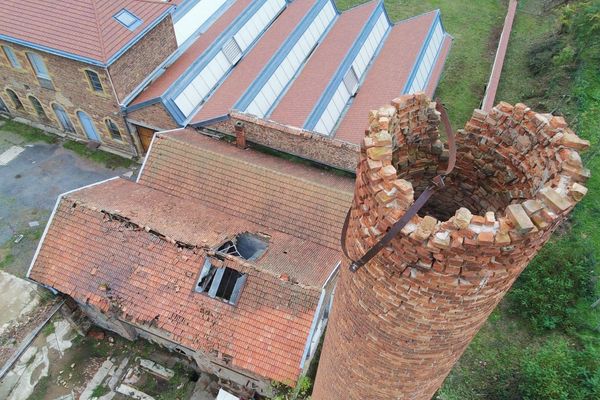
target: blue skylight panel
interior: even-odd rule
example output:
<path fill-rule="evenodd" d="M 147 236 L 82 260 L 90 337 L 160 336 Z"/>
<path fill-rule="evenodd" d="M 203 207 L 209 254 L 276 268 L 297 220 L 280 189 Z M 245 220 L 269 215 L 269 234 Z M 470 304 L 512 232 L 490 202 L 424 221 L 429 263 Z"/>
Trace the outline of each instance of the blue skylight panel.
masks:
<path fill-rule="evenodd" d="M 123 9 L 117 13 L 114 17 L 117 21 L 130 30 L 134 30 L 142 24 L 142 20 L 127 9 Z"/>

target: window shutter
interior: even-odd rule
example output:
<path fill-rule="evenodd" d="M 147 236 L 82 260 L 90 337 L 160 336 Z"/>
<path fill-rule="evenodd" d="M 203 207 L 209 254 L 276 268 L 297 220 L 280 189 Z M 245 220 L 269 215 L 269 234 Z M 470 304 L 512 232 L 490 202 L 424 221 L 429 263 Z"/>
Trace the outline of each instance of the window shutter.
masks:
<path fill-rule="evenodd" d="M 213 279 L 208 295 L 212 298 L 216 297 L 217 292 L 219 288 L 225 269 L 223 268 L 218 268 Z"/>
<path fill-rule="evenodd" d="M 242 274 L 237 280 L 235 285 L 229 302 L 234 305 L 236 305 L 239 299 L 240 294 L 245 283 L 247 278 L 247 274 Z"/>
<path fill-rule="evenodd" d="M 227 41 L 223 47 L 222 50 L 225 56 L 229 62 L 233 65 L 239 61 L 241 57 L 241 48 L 233 36 L 232 38 Z"/>
<path fill-rule="evenodd" d="M 358 88 L 358 77 L 355 71 L 353 66 L 352 65 L 344 77 L 343 81 L 349 93 L 353 96 L 356 92 Z"/>

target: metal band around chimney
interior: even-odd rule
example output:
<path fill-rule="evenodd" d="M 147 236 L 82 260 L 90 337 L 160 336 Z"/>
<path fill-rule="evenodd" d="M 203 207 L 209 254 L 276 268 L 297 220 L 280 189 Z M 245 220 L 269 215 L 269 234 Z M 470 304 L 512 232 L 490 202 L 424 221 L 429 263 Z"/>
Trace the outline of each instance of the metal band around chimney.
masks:
<path fill-rule="evenodd" d="M 454 168 L 456 160 L 456 146 L 454 134 L 446 111 L 439 100 L 436 103 L 436 110 L 440 112 L 441 120 L 444 126 L 447 135 L 449 152 L 449 158 L 447 167 L 445 172 L 437 176 L 432 179 L 432 184 L 427 187 L 401 218 L 389 229 L 383 237 L 358 260 L 353 260 L 348 253 L 346 244 L 347 234 L 351 213 L 351 208 L 347 213 L 341 233 L 341 246 L 343 253 L 351 262 L 349 269 L 353 272 L 355 272 L 367 263 L 393 240 L 401 231 L 404 227 L 418 212 L 427 202 L 434 193 L 444 187 L 444 177 L 450 173 Z"/>

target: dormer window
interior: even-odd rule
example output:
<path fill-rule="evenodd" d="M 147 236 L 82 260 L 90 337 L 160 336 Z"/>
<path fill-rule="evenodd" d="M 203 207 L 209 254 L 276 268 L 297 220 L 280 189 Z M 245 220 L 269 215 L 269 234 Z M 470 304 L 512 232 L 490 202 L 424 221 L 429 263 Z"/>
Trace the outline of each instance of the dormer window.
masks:
<path fill-rule="evenodd" d="M 219 299 L 228 302 L 229 304 L 236 305 L 247 276 L 237 270 L 227 267 L 217 267 L 212 264 L 211 259 L 207 257 L 198 280 L 195 291 L 199 293 L 206 293 L 210 297 Z"/>
<path fill-rule="evenodd" d="M 127 28 L 132 31 L 134 30 L 142 24 L 142 20 L 127 9 L 123 9 L 116 14 L 115 14 L 114 18 L 120 23 Z"/>

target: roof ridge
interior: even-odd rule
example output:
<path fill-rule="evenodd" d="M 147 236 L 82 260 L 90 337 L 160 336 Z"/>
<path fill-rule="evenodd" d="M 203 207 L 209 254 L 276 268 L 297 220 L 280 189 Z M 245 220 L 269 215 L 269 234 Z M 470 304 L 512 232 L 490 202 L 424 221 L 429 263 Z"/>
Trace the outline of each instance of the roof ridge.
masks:
<path fill-rule="evenodd" d="M 99 22 L 98 11 L 96 5 L 97 0 L 90 0 L 92 4 L 94 13 L 94 20 L 97 30 L 100 47 L 102 57 L 103 61 L 107 59 L 106 54 L 106 49 L 101 29 Z"/>

